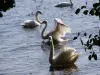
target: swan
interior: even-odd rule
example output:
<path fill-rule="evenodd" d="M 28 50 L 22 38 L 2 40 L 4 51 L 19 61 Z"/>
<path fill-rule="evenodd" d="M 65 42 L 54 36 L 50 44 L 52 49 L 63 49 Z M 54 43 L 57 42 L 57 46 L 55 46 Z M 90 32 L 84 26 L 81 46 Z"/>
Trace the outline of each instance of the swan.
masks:
<path fill-rule="evenodd" d="M 50 35 L 51 37 L 52 35 L 53 41 L 58 43 L 61 42 L 67 41 L 69 40 L 65 40 L 60 37 L 64 37 L 66 33 L 71 33 L 71 29 L 65 25 L 64 24 L 60 19 L 56 18 L 55 17 L 56 23 L 56 24 L 55 28 L 50 31 L 50 32 L 46 34 L 45 31 L 45 30 L 47 27 L 47 21 L 43 21 L 42 24 L 43 24 L 44 22 L 45 26 L 42 31 L 41 36 L 43 39 L 48 39 Z"/>
<path fill-rule="evenodd" d="M 39 14 L 43 14 L 39 11 L 37 11 L 35 16 L 36 20 L 28 20 L 24 21 L 24 25 L 21 25 L 25 28 L 33 28 L 41 25 L 42 22 L 39 20 L 38 15 Z"/>
<path fill-rule="evenodd" d="M 54 7 L 64 7 L 71 6 L 72 8 L 73 4 L 71 0 L 69 1 L 71 2 L 61 2 Z"/>
<path fill-rule="evenodd" d="M 56 55 L 54 55 L 54 46 L 52 36 L 49 36 L 49 40 L 51 45 L 51 48 L 49 58 L 49 63 L 53 66 L 67 66 L 69 64 L 74 64 L 74 62 L 78 59 L 79 55 L 80 54 L 76 53 L 76 50 L 74 48 L 68 47 L 64 50 L 58 54 Z"/>

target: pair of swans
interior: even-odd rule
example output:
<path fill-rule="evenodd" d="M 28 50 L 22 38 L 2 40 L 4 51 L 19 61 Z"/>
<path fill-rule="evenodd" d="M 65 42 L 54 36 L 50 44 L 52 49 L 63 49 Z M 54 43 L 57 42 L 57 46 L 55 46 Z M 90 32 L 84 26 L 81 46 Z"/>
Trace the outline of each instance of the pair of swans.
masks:
<path fill-rule="evenodd" d="M 40 12 L 42 11 L 37 11 L 35 15 L 36 20 L 28 20 L 24 21 L 24 23 L 23 27 L 26 28 L 34 28 L 41 25 L 42 21 L 40 21 L 38 15 L 43 13 Z"/>
<path fill-rule="evenodd" d="M 45 30 L 47 27 L 47 21 L 43 21 L 42 24 L 45 24 L 45 26 L 42 31 L 41 36 L 43 39 L 48 39 L 50 35 L 51 36 L 52 36 L 54 43 L 65 42 L 69 41 L 67 40 L 62 39 L 62 37 L 64 37 L 66 33 L 71 33 L 71 29 L 64 24 L 61 19 L 57 18 L 55 18 L 56 24 L 55 28 L 50 31 L 50 32 L 46 34 L 45 31 Z"/>
<path fill-rule="evenodd" d="M 72 8 L 73 4 L 71 0 L 70 1 L 70 2 L 65 1 L 67 2 L 61 2 L 54 7 L 64 7 L 71 6 Z"/>
<path fill-rule="evenodd" d="M 55 66 L 53 67 L 58 66 L 68 66 L 70 64 L 74 64 L 74 62 L 78 59 L 79 55 L 79 54 L 75 52 L 77 51 L 73 48 L 68 47 L 64 48 L 64 50 L 56 55 L 54 53 L 54 41 L 56 40 L 58 42 L 62 42 L 67 40 L 62 40 L 64 39 L 60 38 L 66 34 L 66 32 L 71 32 L 70 28 L 65 25 L 64 24 L 60 19 L 56 18 L 55 20 L 57 24 L 56 25 L 56 26 L 52 31 L 47 34 L 44 33 L 45 30 L 47 26 L 47 21 L 43 21 L 42 24 L 44 23 L 45 25 L 45 27 L 44 27 L 42 32 L 41 35 L 43 39 L 49 39 L 49 40 L 51 47 L 49 58 L 49 64 L 50 62 L 51 66 Z"/>
<path fill-rule="evenodd" d="M 76 50 L 74 48 L 66 47 L 65 50 L 64 50 L 60 53 L 56 55 L 54 55 L 54 46 L 52 36 L 49 36 L 49 40 L 51 45 L 51 48 L 49 58 L 49 62 L 51 65 L 52 66 L 66 66 L 70 64 L 74 64 L 74 62 L 78 59 L 79 55 L 80 54 L 76 53 Z"/>
<path fill-rule="evenodd" d="M 64 40 L 60 37 L 64 37 L 67 32 L 71 33 L 69 32 L 71 32 L 70 28 L 65 25 L 64 24 L 61 20 L 62 19 L 56 18 L 55 19 L 56 23 L 56 27 L 52 30 L 50 30 L 52 31 L 47 34 L 44 33 L 47 26 L 47 21 L 40 21 L 38 15 L 42 13 L 39 11 L 37 11 L 35 16 L 36 20 L 28 20 L 24 21 L 24 23 L 23 27 L 26 28 L 33 28 L 39 26 L 44 23 L 45 25 L 45 26 L 42 31 L 41 35 L 43 39 L 48 39 L 50 35 L 52 36 L 54 41 L 58 43 L 59 42 L 63 42 L 68 40 Z"/>

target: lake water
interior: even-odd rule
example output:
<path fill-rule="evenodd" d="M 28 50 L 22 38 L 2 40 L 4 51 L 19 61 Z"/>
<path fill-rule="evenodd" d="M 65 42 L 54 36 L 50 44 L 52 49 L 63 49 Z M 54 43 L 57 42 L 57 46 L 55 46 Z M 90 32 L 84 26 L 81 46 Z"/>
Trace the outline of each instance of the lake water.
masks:
<path fill-rule="evenodd" d="M 82 5 L 86 4 L 85 3 L 85 0 L 77 0 L 72 0 L 74 4 L 73 8 L 67 7 L 63 8 L 59 8 L 53 7 L 61 1 L 61 0 L 42 0 L 44 1 L 38 0 L 16 0 L 16 7 L 4 13 L 4 17 L 0 18 L 0 75 L 67 75 L 68 73 L 68 71 L 60 71 L 50 72 L 49 70 L 50 65 L 48 61 L 48 58 L 50 50 L 49 47 L 45 46 L 43 47 L 41 36 L 41 32 L 43 27 L 37 28 L 33 30 L 34 29 L 26 29 L 22 28 L 21 24 L 22 24 L 24 20 L 30 19 L 34 19 L 34 13 L 38 10 L 39 10 L 44 14 L 40 15 L 40 17 L 41 20 L 46 20 L 48 21 L 48 25 L 47 29 L 48 31 L 53 28 L 54 24 L 54 18 L 61 18 L 67 26 L 68 25 L 72 30 L 72 34 L 68 34 L 70 35 L 65 37 L 71 38 L 75 36 L 77 32 L 82 32 L 82 33 L 86 31 L 88 33 L 92 33 L 96 34 L 100 28 L 100 20 L 96 17 L 86 16 L 81 13 L 79 15 L 75 15 L 75 10 Z M 70 75 L 100 75 L 100 53 L 98 47 L 95 48 L 96 51 L 98 55 L 98 60 L 96 61 L 94 60 L 90 61 L 88 60 L 88 56 L 89 52 L 85 52 L 79 40 L 74 41 L 68 42 L 68 46 L 75 48 L 78 53 L 80 53 L 80 57 L 78 59 L 75 64 L 79 70 L 77 71 L 72 72 Z M 88 1 L 89 6 L 88 7 L 89 9 L 94 1 L 94 0 L 86 0 L 87 1 Z M 94 2 L 98 1 L 99 0 L 95 0 L 96 1 Z"/>

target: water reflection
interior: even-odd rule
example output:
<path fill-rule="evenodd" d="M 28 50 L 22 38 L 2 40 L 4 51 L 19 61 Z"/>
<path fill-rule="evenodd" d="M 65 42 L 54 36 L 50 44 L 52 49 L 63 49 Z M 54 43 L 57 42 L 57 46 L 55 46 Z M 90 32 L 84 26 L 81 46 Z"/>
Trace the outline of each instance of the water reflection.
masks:
<path fill-rule="evenodd" d="M 50 42 L 48 41 L 42 41 L 41 46 L 42 50 L 45 51 L 48 49 L 49 51 L 50 49 Z M 65 42 L 63 43 L 59 43 L 54 45 L 55 50 L 64 50 L 65 46 L 66 48 L 66 43 Z"/>
<path fill-rule="evenodd" d="M 67 49 L 68 48 L 67 43 L 68 42 L 61 42 L 63 43 L 58 43 L 54 44 L 54 50 L 57 51 L 63 51 Z M 47 49 L 50 50 L 51 49 L 50 46 L 50 42 L 48 41 L 42 41 L 41 43 L 41 47 L 43 51 L 47 51 Z M 72 40 L 68 41 L 71 42 L 72 42 Z"/>
<path fill-rule="evenodd" d="M 57 71 L 64 70 L 71 71 L 75 71 L 77 68 L 78 67 L 74 64 L 69 64 L 65 66 L 60 65 L 62 66 L 54 66 L 50 65 L 50 71 Z"/>
<path fill-rule="evenodd" d="M 50 66 L 50 69 L 51 75 L 71 75 L 75 72 L 79 70 L 77 66 L 74 64 L 69 64 L 71 65 L 61 66 L 57 66 L 53 67 L 55 66 Z"/>

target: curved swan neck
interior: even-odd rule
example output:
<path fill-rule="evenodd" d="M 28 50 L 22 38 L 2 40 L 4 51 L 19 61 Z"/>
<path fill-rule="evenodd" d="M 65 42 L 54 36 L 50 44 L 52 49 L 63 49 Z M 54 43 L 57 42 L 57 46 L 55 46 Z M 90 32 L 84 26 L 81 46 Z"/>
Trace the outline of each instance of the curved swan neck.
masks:
<path fill-rule="evenodd" d="M 51 48 L 50 52 L 49 59 L 50 64 L 53 64 L 54 52 L 54 46 L 52 38 L 51 41 Z"/>
<path fill-rule="evenodd" d="M 45 26 L 42 31 L 41 36 L 43 39 L 46 39 L 45 32 L 44 34 L 46 27 L 47 29 L 47 23 L 45 23 Z"/>
<path fill-rule="evenodd" d="M 36 16 L 36 21 L 40 23 L 42 23 L 39 19 L 39 15 L 38 17 L 39 13 L 37 12 L 36 11 L 36 15 L 35 18 Z"/>

